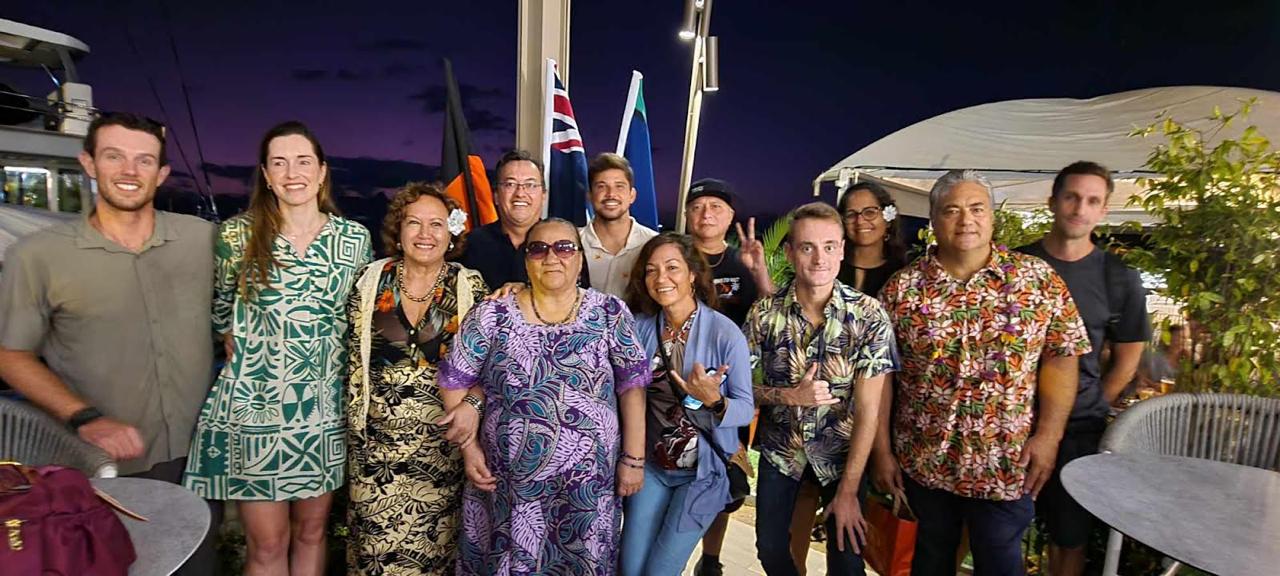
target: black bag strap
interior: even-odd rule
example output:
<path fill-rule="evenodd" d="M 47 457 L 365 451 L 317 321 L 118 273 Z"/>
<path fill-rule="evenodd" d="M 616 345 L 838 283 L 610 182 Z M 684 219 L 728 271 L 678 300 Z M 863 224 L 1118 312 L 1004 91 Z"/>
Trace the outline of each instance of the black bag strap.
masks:
<path fill-rule="evenodd" d="M 1107 308 L 1109 313 L 1107 325 L 1108 332 L 1114 332 L 1115 328 L 1119 323 L 1123 312 L 1122 308 L 1125 302 L 1125 292 L 1128 286 L 1128 281 L 1117 283 L 1113 281 L 1117 279 L 1124 279 L 1128 272 L 1128 268 L 1121 257 L 1107 249 L 1103 249 L 1104 259 L 1104 280 L 1106 288 Z"/>
<path fill-rule="evenodd" d="M 657 315 L 657 328 L 658 332 L 657 347 L 666 372 L 666 380 L 670 390 L 685 412 L 685 417 L 704 439 L 708 444 L 712 451 L 727 467 L 730 462 L 730 458 L 722 452 L 709 431 L 698 425 L 697 420 L 688 414 L 689 409 L 682 404 L 686 395 L 676 387 L 671 377 L 673 370 L 678 374 L 678 369 L 674 367 L 666 351 L 663 340 L 664 320 L 663 315 L 660 311 Z M 727 403 L 727 398 L 723 400 Z"/>

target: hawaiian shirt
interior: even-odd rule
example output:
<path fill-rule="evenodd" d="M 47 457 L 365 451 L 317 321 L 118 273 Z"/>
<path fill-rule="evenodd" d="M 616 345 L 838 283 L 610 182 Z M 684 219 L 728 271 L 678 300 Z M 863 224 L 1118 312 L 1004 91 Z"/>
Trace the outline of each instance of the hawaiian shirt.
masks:
<path fill-rule="evenodd" d="M 1004 501 L 1021 499 L 1026 470 L 1017 464 L 1034 424 L 1039 361 L 1044 356 L 1080 356 L 1091 350 L 1087 333 L 1063 279 L 1044 261 L 994 245 L 989 263 L 965 282 L 952 278 L 935 256 L 936 247 L 894 276 L 883 289 L 880 298 L 893 322 L 903 363 L 895 387 L 894 450 L 905 472 L 921 485 L 966 497 Z"/>
<path fill-rule="evenodd" d="M 832 296 L 824 311 L 824 324 L 815 327 L 804 316 L 793 285 L 755 303 L 748 314 L 744 329 L 753 366 L 762 370 L 755 380 L 763 387 L 795 387 L 813 362 L 820 363 L 815 378 L 829 381 L 831 394 L 841 402 L 829 406 L 809 407 L 762 405 L 757 432 L 762 456 L 780 472 L 799 481 L 807 466 L 811 467 L 821 483 L 826 485 L 841 478 L 854 426 L 854 386 L 857 381 L 896 370 L 896 352 L 889 318 L 878 301 L 836 281 Z"/>

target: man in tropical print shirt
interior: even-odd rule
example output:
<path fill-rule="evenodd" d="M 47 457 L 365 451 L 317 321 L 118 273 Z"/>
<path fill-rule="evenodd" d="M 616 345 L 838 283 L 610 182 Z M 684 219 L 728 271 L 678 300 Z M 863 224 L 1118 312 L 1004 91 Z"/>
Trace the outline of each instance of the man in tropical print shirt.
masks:
<path fill-rule="evenodd" d="M 1091 350 L 1087 334 L 1064 281 L 1042 260 L 993 245 L 993 203 L 990 183 L 974 171 L 948 171 L 930 191 L 930 213 L 938 244 L 886 283 L 880 298 L 894 325 L 902 363 L 896 388 L 892 448 L 901 471 L 877 471 L 876 478 L 893 477 L 904 491 L 919 520 L 913 575 L 953 575 L 962 524 L 968 526 L 976 574 L 1023 574 L 1020 540 L 1034 513 L 1033 500 L 1050 475 L 1076 393 L 1079 357 Z"/>
<path fill-rule="evenodd" d="M 759 427 L 761 457 L 757 495 L 757 516 L 769 520 L 756 523 L 758 557 L 769 576 L 798 574 L 790 550 L 790 523 L 802 480 L 808 478 L 820 486 L 820 500 L 826 511 L 828 575 L 853 576 L 866 573 L 860 551 L 866 539 L 860 505 L 863 474 L 876 429 L 878 411 L 886 375 L 895 368 L 894 342 L 889 320 L 879 302 L 836 280 L 843 254 L 843 220 L 832 206 L 813 202 L 795 209 L 785 251 L 797 274 L 787 288 L 756 302 L 747 316 L 745 330 L 752 359 L 762 370 L 753 391 L 761 410 Z"/>

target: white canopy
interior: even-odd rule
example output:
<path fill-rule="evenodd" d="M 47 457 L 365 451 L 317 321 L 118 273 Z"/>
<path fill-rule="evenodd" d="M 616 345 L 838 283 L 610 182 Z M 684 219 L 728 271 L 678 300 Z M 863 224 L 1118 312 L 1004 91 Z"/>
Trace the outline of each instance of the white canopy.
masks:
<path fill-rule="evenodd" d="M 1044 206 L 1054 174 L 1063 167 L 1077 160 L 1093 160 L 1108 166 L 1117 174 L 1117 192 L 1111 197 L 1111 221 L 1144 220 L 1141 209 L 1124 209 L 1130 196 L 1141 192 L 1133 179 L 1147 174 L 1142 169 L 1158 140 L 1129 136 L 1134 129 L 1152 124 L 1160 112 L 1193 128 L 1210 128 L 1209 117 L 1216 105 L 1226 114 L 1237 110 L 1242 102 L 1254 97 L 1259 101 L 1245 123 L 1236 122 L 1218 138 L 1236 137 L 1246 126 L 1255 125 L 1265 135 L 1280 138 L 1280 93 L 1253 89 L 1205 86 L 1179 86 L 1136 90 L 1081 100 L 1060 98 L 1015 100 L 985 104 L 948 112 L 903 128 L 861 149 L 820 174 L 814 182 L 815 195 L 820 194 L 822 182 L 835 182 L 838 190 L 866 174 L 892 181 L 925 195 L 935 179 L 947 170 L 965 168 L 979 169 L 996 186 L 997 200 L 1017 209 Z M 903 210 L 910 215 L 927 216 L 909 208 Z"/>

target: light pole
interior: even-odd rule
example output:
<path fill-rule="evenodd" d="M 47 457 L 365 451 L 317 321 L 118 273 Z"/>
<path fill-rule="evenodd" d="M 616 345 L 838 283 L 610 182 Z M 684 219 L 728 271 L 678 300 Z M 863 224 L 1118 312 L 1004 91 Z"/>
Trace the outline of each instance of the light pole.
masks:
<path fill-rule="evenodd" d="M 678 36 L 681 40 L 693 42 L 693 50 L 689 100 L 677 207 L 675 228 L 678 233 L 685 233 L 686 225 L 684 207 L 692 176 L 703 93 L 718 91 L 718 38 L 709 35 L 709 30 L 713 0 L 686 0 L 683 21 Z"/>

